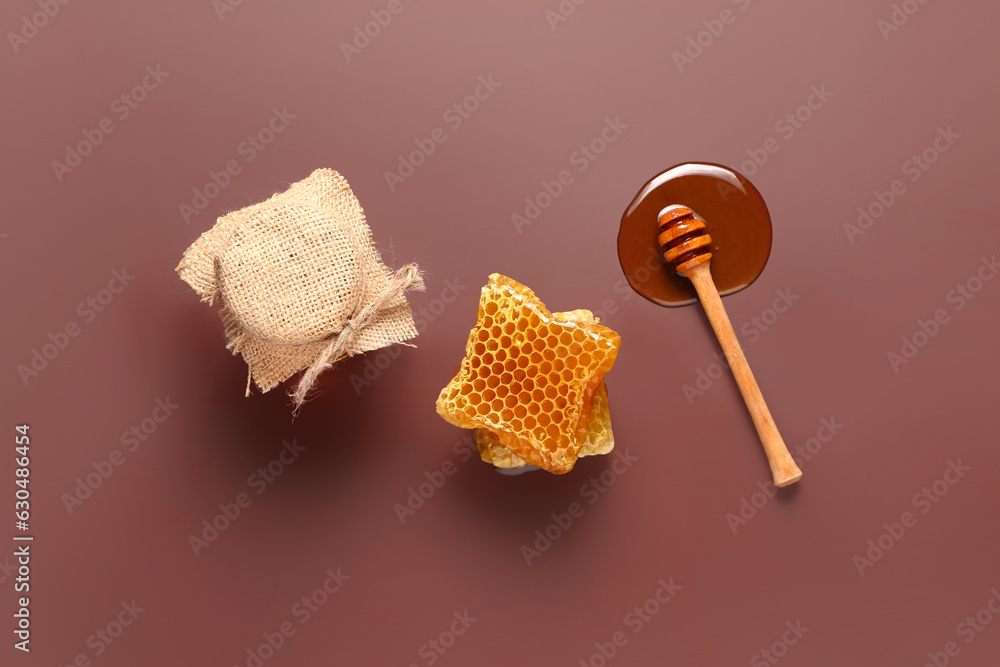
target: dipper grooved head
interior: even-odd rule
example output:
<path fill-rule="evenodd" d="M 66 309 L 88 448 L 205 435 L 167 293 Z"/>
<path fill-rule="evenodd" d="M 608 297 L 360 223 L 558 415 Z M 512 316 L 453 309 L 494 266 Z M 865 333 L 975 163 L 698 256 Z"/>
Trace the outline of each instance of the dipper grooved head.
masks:
<path fill-rule="evenodd" d="M 663 210 L 659 217 L 658 226 L 659 230 L 658 241 L 665 260 L 674 266 L 678 272 L 684 274 L 690 269 L 711 259 L 711 237 L 707 232 L 705 222 L 688 207 L 677 205 L 672 205 Z"/>

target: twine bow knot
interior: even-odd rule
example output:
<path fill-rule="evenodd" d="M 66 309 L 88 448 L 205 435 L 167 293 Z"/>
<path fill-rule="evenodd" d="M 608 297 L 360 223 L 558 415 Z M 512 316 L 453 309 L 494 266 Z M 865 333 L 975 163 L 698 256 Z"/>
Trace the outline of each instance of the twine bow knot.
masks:
<path fill-rule="evenodd" d="M 341 359 L 355 354 L 357 337 L 367 327 L 374 323 L 383 310 L 410 289 L 422 291 L 425 287 L 417 265 L 411 263 L 401 268 L 395 273 L 386 287 L 378 296 L 362 307 L 357 307 L 353 316 L 345 323 L 340 332 L 333 335 L 319 356 L 310 366 L 301 379 L 293 396 L 297 409 L 305 400 L 306 395 L 320 373 L 330 368 Z M 358 306 L 364 299 L 366 291 L 365 284 L 359 291 Z"/>

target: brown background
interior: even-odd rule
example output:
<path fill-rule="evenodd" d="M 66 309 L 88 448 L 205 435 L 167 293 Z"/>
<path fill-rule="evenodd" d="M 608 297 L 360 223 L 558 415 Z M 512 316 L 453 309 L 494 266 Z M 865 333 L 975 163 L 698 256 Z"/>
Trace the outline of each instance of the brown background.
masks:
<path fill-rule="evenodd" d="M 892 2 L 585 2 L 553 30 L 545 13 L 558 2 L 411 2 L 348 64 L 339 46 L 388 3 L 244 2 L 220 16 L 210 0 L 167 3 L 71 2 L 17 50 L 4 43 L 0 241 L 4 361 L 0 392 L 7 451 L 0 451 L 5 534 L 13 534 L 13 425 L 32 425 L 32 652 L 28 657 L 12 648 L 13 575 L 2 570 L 3 664 L 63 665 L 83 653 L 96 665 L 246 665 L 247 653 L 288 620 L 297 631 L 265 665 L 427 665 L 419 650 L 466 610 L 477 619 L 436 665 L 599 665 L 595 646 L 623 630 L 628 641 L 608 664 L 743 665 L 782 638 L 787 620 L 810 629 L 780 660 L 786 665 L 923 665 L 950 640 L 961 650 L 949 665 L 994 666 L 1000 655 L 1000 622 L 987 625 L 967 644 L 956 626 L 984 607 L 1000 581 L 997 337 L 1000 281 L 989 282 L 959 310 L 946 296 L 1000 249 L 1000 205 L 994 164 L 999 145 L 996 25 L 1000 12 L 985 2 L 926 3 L 885 40 L 877 23 L 891 19 Z M 184 248 L 224 212 L 260 200 L 323 165 L 344 172 L 364 206 L 387 264 L 421 263 L 429 288 L 410 302 L 432 314 L 416 348 L 345 362 L 293 424 L 284 392 L 244 397 L 245 365 L 226 352 L 219 318 L 172 272 Z M 482 283 L 495 270 L 533 287 L 552 310 L 592 308 L 623 336 L 622 352 L 607 379 L 618 448 L 639 459 L 591 506 L 580 487 L 610 468 L 610 458 L 584 459 L 570 475 L 505 477 L 451 449 L 466 435 L 436 416 L 433 401 L 460 360 Z M 614 250 L 619 217 L 640 186 L 658 171 L 685 160 L 712 161 L 742 169 L 763 193 L 775 222 L 772 258 L 757 284 L 724 301 L 738 330 L 755 315 L 773 323 L 744 347 L 785 439 L 793 449 L 816 436 L 824 417 L 844 426 L 803 468 L 805 477 L 732 530 L 730 520 L 769 474 L 733 379 L 724 374 L 689 404 L 682 389 L 712 369 L 717 345 L 699 308 L 660 309 L 625 288 Z M 209 519 L 293 438 L 307 450 L 197 557 L 187 541 Z M 439 126 L 449 138 L 393 193 L 383 174 Z M 585 513 L 529 567 L 520 550 L 572 503 L 583 501 Z M 116 129 L 60 183 L 51 166 L 107 116 Z M 510 219 L 565 168 L 575 182 L 519 234 Z M 116 449 L 125 462 L 71 514 L 61 498 Z M 189 224 L 178 210 L 230 159 L 242 170 Z M 448 460 L 458 469 L 404 525 L 393 508 Z M 861 576 L 854 561 L 907 510 L 918 517 L 897 544 Z M 351 579 L 304 625 L 290 611 L 337 567 Z M 81 332 L 26 385 L 16 370 L 72 320 Z M 853 244 L 843 229 L 897 178 L 907 189 Z M 86 642 L 132 599 L 146 611 L 99 657 Z M 951 319 L 896 373 L 887 357 L 941 308 Z M 683 590 L 635 634 L 624 616 L 671 577 Z M 734 21 L 681 72 L 671 56 L 728 8 Z M 932 144 L 941 126 L 961 136 L 919 180 L 911 182 L 902 164 Z M 924 516 L 911 500 L 958 459 L 971 469 Z M 90 323 L 76 310 L 123 266 L 136 278 Z M 570 156 L 618 116 L 629 127 L 581 174 Z M 133 453 L 119 439 L 167 397 L 180 407 Z M 489 74 L 501 86 L 456 130 L 442 116 Z M 157 65 L 170 75 L 122 121 L 110 105 Z M 774 124 L 807 100 L 811 86 L 826 86 L 833 96 L 789 139 Z M 268 123 L 275 106 L 296 118 L 249 164 L 238 146 Z M 0 9 L 0 28 L 19 32 L 39 5 L 13 0 Z M 772 136 L 779 147 L 758 170 L 740 166 Z M 799 299 L 775 321 L 767 311 L 785 288 Z M 376 361 L 387 367 L 358 392 L 351 383 Z M 445 304 L 448 280 L 463 286 Z"/>

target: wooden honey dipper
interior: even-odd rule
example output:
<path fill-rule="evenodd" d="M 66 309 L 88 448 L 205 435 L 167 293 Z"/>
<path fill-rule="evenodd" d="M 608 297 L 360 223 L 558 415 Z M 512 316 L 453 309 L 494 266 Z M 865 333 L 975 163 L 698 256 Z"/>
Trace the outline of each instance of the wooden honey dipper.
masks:
<path fill-rule="evenodd" d="M 758 433 L 770 465 L 775 485 L 781 488 L 800 480 L 802 473 L 788 451 L 779 433 L 751 371 L 723 305 L 710 271 L 711 250 L 710 245 L 712 241 L 705 224 L 690 208 L 674 204 L 660 212 L 658 242 L 665 259 L 692 282 L 731 368 Z"/>

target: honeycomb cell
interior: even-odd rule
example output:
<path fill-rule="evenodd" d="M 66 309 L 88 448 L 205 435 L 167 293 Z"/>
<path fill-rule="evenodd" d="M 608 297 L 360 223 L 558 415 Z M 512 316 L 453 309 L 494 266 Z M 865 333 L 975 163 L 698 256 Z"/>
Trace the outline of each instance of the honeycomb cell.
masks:
<path fill-rule="evenodd" d="M 597 324 L 591 312 L 583 310 L 551 314 L 528 287 L 494 273 L 482 291 L 476 326 L 471 332 L 461 368 L 436 401 L 438 412 L 448 421 L 460 427 L 478 429 L 477 440 L 483 459 L 502 467 L 531 464 L 557 474 L 569 472 L 579 455 L 607 452 L 613 444 L 602 377 L 613 365 L 620 342 L 618 334 Z"/>

